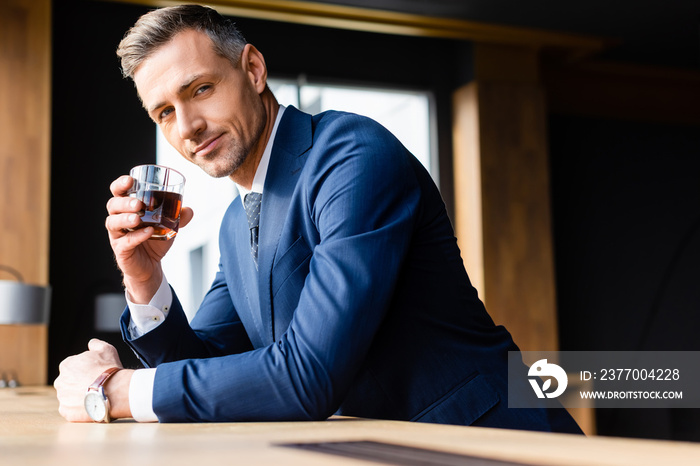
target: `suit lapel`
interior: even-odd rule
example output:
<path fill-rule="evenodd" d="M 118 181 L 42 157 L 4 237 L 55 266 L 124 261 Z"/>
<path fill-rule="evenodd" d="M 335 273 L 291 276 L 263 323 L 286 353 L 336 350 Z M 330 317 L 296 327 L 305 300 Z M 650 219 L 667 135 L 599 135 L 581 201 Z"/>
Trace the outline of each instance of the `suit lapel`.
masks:
<path fill-rule="evenodd" d="M 233 242 L 236 249 L 237 264 L 239 273 L 236 275 L 240 281 L 240 286 L 243 290 L 250 310 L 250 318 L 244 313 L 240 313 L 241 320 L 246 324 L 246 328 L 250 328 L 250 323 L 257 330 L 256 334 L 249 333 L 249 337 L 254 347 L 257 348 L 267 345 L 266 341 L 263 323 L 261 319 L 260 306 L 260 302 L 258 296 L 258 279 L 251 253 L 250 246 L 250 235 L 247 221 L 245 211 L 241 206 L 239 213 L 232 225 L 234 225 L 235 238 Z M 240 199 L 236 198 L 234 202 L 240 202 Z"/>
<path fill-rule="evenodd" d="M 312 145 L 311 116 L 303 113 L 292 107 L 287 107 L 280 122 L 272 150 L 265 183 L 261 209 L 259 240 L 259 306 L 264 332 L 264 338 L 269 345 L 280 335 L 274 335 L 274 327 L 271 296 L 271 277 L 272 267 L 292 195 L 298 180 L 305 158 L 301 157 Z"/>

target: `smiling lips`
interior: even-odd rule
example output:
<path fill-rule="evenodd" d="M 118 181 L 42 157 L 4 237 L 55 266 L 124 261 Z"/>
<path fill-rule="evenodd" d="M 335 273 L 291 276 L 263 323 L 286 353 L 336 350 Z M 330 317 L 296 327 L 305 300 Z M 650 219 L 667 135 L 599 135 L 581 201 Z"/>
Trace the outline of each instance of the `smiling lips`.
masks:
<path fill-rule="evenodd" d="M 196 157 L 206 157 L 210 153 L 217 147 L 221 137 L 221 135 L 217 136 L 207 140 L 201 144 L 196 147 L 191 153 Z"/>

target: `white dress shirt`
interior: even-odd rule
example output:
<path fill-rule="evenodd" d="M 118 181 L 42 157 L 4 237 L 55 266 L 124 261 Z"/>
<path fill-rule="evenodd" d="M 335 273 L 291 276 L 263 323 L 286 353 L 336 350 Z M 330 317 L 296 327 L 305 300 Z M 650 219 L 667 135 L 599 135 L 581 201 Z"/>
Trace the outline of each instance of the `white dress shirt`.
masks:
<path fill-rule="evenodd" d="M 164 275 L 160 287 L 148 304 L 134 304 L 127 290 L 125 294 L 130 313 L 129 331 L 131 338 L 135 339 L 153 330 L 166 319 L 172 302 L 172 292 Z M 131 380 L 129 390 L 129 403 L 133 418 L 139 422 L 156 422 L 158 419 L 152 408 L 153 391 L 156 368 L 135 370 Z M 242 203 L 246 194 L 253 192 L 263 193 L 263 189 L 273 145 L 279 123 L 286 107 L 281 104 L 268 141 L 256 171 L 250 191 L 239 185 L 237 185 Z"/>

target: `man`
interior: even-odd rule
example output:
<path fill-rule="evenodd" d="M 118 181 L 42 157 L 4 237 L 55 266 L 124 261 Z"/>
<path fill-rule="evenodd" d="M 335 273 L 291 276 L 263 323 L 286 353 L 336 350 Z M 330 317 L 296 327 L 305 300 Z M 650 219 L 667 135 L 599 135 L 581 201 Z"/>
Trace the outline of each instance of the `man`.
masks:
<path fill-rule="evenodd" d="M 65 359 L 56 382 L 61 414 L 72 422 L 128 417 L 141 421 L 248 421 L 324 419 L 333 414 L 442 423 L 581 432 L 564 410 L 507 409 L 506 352 L 518 350 L 507 331 L 492 323 L 468 278 L 438 189 L 418 161 L 386 130 L 369 119 L 335 111 L 312 116 L 279 105 L 266 85 L 267 72 L 264 57 L 215 11 L 198 5 L 160 9 L 143 16 L 124 38 L 118 49 L 125 75 L 133 78 L 144 107 L 179 153 L 213 177 L 230 177 L 242 194 L 232 202 L 222 222 L 220 237 L 221 267 L 211 288 L 190 325 L 159 264 L 172 242 L 148 241 L 152 229 L 128 230 L 138 226 L 141 203 L 125 195 L 133 180 L 125 176 L 112 183 L 106 226 L 119 268 L 123 271 L 128 307 L 121 320 L 123 336 L 148 369 L 123 370 L 113 347 L 93 339 L 87 352 Z M 109 400 L 103 419 L 87 413 L 83 400 L 86 389 L 97 377 Z M 194 214 L 185 208 L 180 223 L 185 226 Z"/>

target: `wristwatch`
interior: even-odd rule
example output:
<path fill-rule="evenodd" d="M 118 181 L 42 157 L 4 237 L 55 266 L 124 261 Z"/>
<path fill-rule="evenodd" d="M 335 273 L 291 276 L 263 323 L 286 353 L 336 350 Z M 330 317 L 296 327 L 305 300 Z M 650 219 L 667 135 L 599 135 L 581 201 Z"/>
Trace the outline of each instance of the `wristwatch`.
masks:
<path fill-rule="evenodd" d="M 87 413 L 93 421 L 97 422 L 106 423 L 111 422 L 111 418 L 109 413 L 110 409 L 110 404 L 108 399 L 104 392 L 103 386 L 111 376 L 121 369 L 117 367 L 113 367 L 103 372 L 88 388 L 84 400 L 84 405 Z"/>

